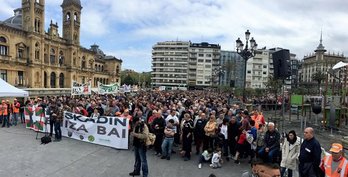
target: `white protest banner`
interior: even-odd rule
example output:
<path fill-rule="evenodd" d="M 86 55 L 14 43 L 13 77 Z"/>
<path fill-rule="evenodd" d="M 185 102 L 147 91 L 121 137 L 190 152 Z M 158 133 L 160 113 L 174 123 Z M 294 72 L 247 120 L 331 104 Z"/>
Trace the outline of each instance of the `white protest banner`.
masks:
<path fill-rule="evenodd" d="M 99 82 L 98 83 L 98 93 L 101 94 L 113 94 L 118 92 L 119 88 L 118 84 L 116 83 L 108 85 L 105 85 Z"/>
<path fill-rule="evenodd" d="M 127 118 L 115 117 L 111 117 L 101 116 L 97 118 L 89 118 L 82 115 L 69 112 L 64 112 L 64 117 L 63 124 L 61 128 L 63 136 L 91 143 L 103 145 L 120 149 L 128 149 L 128 128 L 129 122 Z"/>
<path fill-rule="evenodd" d="M 86 82 L 88 83 L 82 84 L 81 84 L 75 81 L 73 81 L 72 86 L 71 95 L 90 95 L 91 93 L 91 81 Z"/>

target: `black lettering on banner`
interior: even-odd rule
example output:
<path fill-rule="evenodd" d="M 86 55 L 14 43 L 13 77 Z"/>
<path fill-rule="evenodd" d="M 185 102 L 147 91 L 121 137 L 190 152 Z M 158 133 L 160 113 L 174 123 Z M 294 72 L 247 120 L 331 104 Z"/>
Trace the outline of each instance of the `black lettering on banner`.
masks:
<path fill-rule="evenodd" d="M 122 138 L 126 138 L 126 129 L 122 129 Z"/>
<path fill-rule="evenodd" d="M 86 121 L 87 123 L 89 121 L 95 123 L 95 120 L 91 118 L 87 118 Z"/>
<path fill-rule="evenodd" d="M 119 133 L 118 133 L 116 128 L 111 128 L 113 129 L 109 132 L 108 136 L 115 135 L 119 138 L 120 138 Z"/>
<path fill-rule="evenodd" d="M 75 130 L 77 129 L 74 127 L 77 123 L 69 121 L 69 122 L 71 125 L 69 127 L 70 129 Z"/>
<path fill-rule="evenodd" d="M 86 122 L 87 121 L 86 117 L 84 120 L 80 118 L 82 118 L 85 117 L 78 114 L 75 114 L 74 120 L 79 120 L 81 122 Z"/>
<path fill-rule="evenodd" d="M 101 126 L 97 126 L 97 134 L 101 135 L 105 135 L 106 133 L 106 127 Z"/>
<path fill-rule="evenodd" d="M 65 112 L 64 117 L 67 119 L 73 119 L 74 116 L 75 115 L 69 112 Z"/>
<path fill-rule="evenodd" d="M 110 117 L 109 120 L 109 124 L 112 125 L 113 119 L 113 117 Z"/>
<path fill-rule="evenodd" d="M 98 118 L 98 119 L 96 123 L 99 123 L 104 124 L 108 122 L 108 121 L 107 117 L 101 116 L 99 117 Z"/>
<path fill-rule="evenodd" d="M 87 134 L 88 132 L 84 124 L 82 124 L 78 129 L 77 127 L 77 131 L 83 130 L 83 132 L 84 130 Z"/>
<path fill-rule="evenodd" d="M 127 121 L 127 119 L 122 118 L 124 119 L 115 118 L 114 121 L 114 125 L 117 125 L 118 123 L 125 127 L 126 127 Z"/>

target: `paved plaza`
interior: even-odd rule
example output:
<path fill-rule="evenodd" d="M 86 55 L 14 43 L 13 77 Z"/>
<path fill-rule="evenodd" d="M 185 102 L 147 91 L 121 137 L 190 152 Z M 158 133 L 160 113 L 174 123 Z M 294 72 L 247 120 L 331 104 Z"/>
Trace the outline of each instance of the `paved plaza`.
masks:
<path fill-rule="evenodd" d="M 132 150 L 119 150 L 108 147 L 87 143 L 71 139 L 65 138 L 60 142 L 53 142 L 46 145 L 41 145 L 40 139 L 36 140 L 36 132 L 24 128 L 24 125 L 21 124 L 15 127 L 5 128 L 0 128 L 0 176 L 3 177 L 126 177 L 133 169 L 134 158 Z M 198 169 L 197 164 L 198 160 L 198 156 L 194 155 L 191 161 L 185 161 L 176 154 L 173 154 L 171 161 L 163 160 L 155 156 L 152 150 L 147 153 L 149 168 L 149 176 L 154 177 L 173 177 L 177 176 L 184 177 L 207 177 L 212 173 L 219 177 L 241 176 L 241 174 L 249 169 L 249 165 L 245 158 L 240 165 L 236 165 L 232 161 L 224 163 L 222 169 L 211 169 L 208 164 L 204 164 L 202 169 Z M 44 134 L 39 134 L 40 138 Z"/>
<path fill-rule="evenodd" d="M 39 139 L 35 140 L 36 132 L 24 128 L 23 123 L 15 127 L 5 128 L 0 128 L 0 176 L 3 177 L 126 177 L 133 169 L 134 158 L 132 150 L 119 150 L 112 148 L 83 142 L 67 138 L 63 138 L 62 142 L 53 142 L 46 145 L 41 145 Z M 228 177 L 241 176 L 241 174 L 250 169 L 246 159 L 242 159 L 240 165 L 234 164 L 232 160 L 224 163 L 222 169 L 211 169 L 208 164 L 204 164 L 201 170 L 197 166 L 198 156 L 194 154 L 191 161 L 185 161 L 177 154 L 173 154 L 172 159 L 169 161 L 160 159 L 154 155 L 154 151 L 149 150 L 147 154 L 149 167 L 150 176 L 155 177 L 174 177 L 178 176 L 193 177 L 203 177 L 208 176 L 212 173 L 219 177 Z M 316 136 L 321 144 L 326 150 L 330 147 L 331 143 L 339 141 L 346 133 L 345 128 L 340 132 L 335 132 L 331 135 L 330 130 L 325 130 L 319 127 L 315 127 L 313 119 L 307 121 L 307 126 L 313 126 L 316 131 Z M 296 131 L 300 137 L 303 137 L 302 131 L 300 127 L 300 122 L 294 115 L 289 123 L 287 116 L 283 128 L 278 121 L 278 126 L 281 132 L 287 132 L 292 129 Z M 266 113 L 265 117 L 273 117 Z M 39 138 L 43 136 L 40 132 Z"/>

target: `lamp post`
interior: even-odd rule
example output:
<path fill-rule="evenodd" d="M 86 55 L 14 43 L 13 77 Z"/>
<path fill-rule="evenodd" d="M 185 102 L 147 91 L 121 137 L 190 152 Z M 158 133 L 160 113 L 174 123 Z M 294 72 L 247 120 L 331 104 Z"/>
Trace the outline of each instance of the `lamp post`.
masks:
<path fill-rule="evenodd" d="M 246 99 L 245 91 L 246 87 L 246 78 L 247 70 L 246 72 L 247 64 L 247 60 L 253 57 L 254 57 L 254 53 L 257 48 L 257 44 L 253 37 L 249 40 L 250 36 L 250 33 L 248 29 L 245 33 L 245 40 L 246 38 L 245 48 L 244 45 L 240 39 L 239 37 L 236 41 L 236 48 L 237 52 L 244 60 L 244 76 L 243 95 L 243 101 L 245 104 L 247 100 Z M 248 45 L 250 41 L 250 48 Z"/>

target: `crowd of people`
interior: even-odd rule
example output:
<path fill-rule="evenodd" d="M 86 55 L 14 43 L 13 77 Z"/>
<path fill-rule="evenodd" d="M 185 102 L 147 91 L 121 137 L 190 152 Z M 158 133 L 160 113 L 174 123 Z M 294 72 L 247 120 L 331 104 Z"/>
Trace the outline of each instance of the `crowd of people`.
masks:
<path fill-rule="evenodd" d="M 338 173 L 348 175 L 346 160 L 343 156 L 343 150 L 342 145 L 336 143 L 337 147 L 329 151 L 340 155 L 325 156 L 322 160 L 322 152 L 320 144 L 314 137 L 314 131 L 311 127 L 305 129 L 303 143 L 294 130 L 290 131 L 283 136 L 279 133 L 275 124 L 271 122 L 266 123 L 264 115 L 258 110 L 247 110 L 240 105 L 230 103 L 231 94 L 202 91 L 154 91 L 152 92 L 140 92 L 136 94 L 100 95 L 95 95 L 75 97 L 67 96 L 49 97 L 30 99 L 22 106 L 15 99 L 12 104 L 7 101 L 3 101 L 0 107 L 0 118 L 5 126 L 16 125 L 18 117 L 24 122 L 20 107 L 42 107 L 50 117 L 51 129 L 49 134 L 52 136 L 54 126 L 56 142 L 61 140 L 61 133 L 60 128 L 63 118 L 63 111 L 69 111 L 93 118 L 100 116 L 115 116 L 124 117 L 129 120 L 130 142 L 135 154 L 135 161 L 134 168 L 130 175 L 140 175 L 141 169 L 144 177 L 148 176 L 148 169 L 146 153 L 150 148 L 159 159 L 170 160 L 173 154 L 178 154 L 185 161 L 190 161 L 193 155 L 199 155 L 198 168 L 202 168 L 204 164 L 208 163 L 210 168 L 222 168 L 224 161 L 233 160 L 234 164 L 251 163 L 260 159 L 265 163 L 273 163 L 280 164 L 279 172 L 283 175 L 292 176 L 294 170 L 298 169 L 301 177 L 316 176 L 330 173 L 325 170 L 332 170 L 332 175 L 336 168 L 342 169 Z M 148 148 L 146 141 L 149 132 L 156 135 L 155 143 Z M 329 163 L 335 163 L 328 169 Z M 344 162 L 340 163 L 342 158 Z"/>

